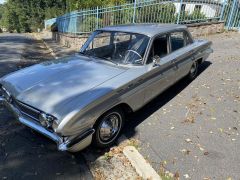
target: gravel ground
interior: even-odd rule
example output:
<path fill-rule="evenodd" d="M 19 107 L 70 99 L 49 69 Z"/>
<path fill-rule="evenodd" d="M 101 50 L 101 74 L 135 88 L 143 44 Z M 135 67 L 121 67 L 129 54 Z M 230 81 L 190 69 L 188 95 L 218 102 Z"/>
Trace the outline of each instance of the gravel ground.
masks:
<path fill-rule="evenodd" d="M 240 155 L 240 135 L 239 137 L 240 129 L 240 33 L 229 32 L 231 33 L 218 34 L 207 37 L 213 44 L 214 53 L 209 58 L 200 68 L 200 74 L 194 81 L 190 82 L 182 80 L 161 95 L 129 118 L 131 120 L 125 130 L 128 137 L 133 137 L 137 139 L 141 142 L 141 152 L 144 156 L 158 172 L 164 168 L 182 179 L 240 179 Z"/>

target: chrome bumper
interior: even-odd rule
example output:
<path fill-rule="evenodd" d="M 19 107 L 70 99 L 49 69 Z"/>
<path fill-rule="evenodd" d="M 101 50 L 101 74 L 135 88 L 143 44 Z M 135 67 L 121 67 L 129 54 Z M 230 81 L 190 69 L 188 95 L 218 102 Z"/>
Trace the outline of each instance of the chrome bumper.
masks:
<path fill-rule="evenodd" d="M 8 102 L 7 101 L 4 97 L 0 96 L 0 105 L 3 105 L 7 107 L 21 123 L 40 133 L 57 143 L 58 149 L 58 150 L 62 151 L 66 151 L 75 152 L 79 151 L 90 145 L 92 140 L 92 136 L 94 132 L 94 129 L 91 129 L 84 132 L 79 135 L 70 137 L 66 137 L 64 138 L 60 136 L 55 133 L 50 131 L 42 126 L 37 122 L 27 117 L 24 117 L 18 109 Z"/>

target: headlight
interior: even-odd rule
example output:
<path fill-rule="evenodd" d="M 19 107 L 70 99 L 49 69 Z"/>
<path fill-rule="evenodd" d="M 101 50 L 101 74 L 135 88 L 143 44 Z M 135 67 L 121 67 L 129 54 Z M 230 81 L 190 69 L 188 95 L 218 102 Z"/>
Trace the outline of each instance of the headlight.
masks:
<path fill-rule="evenodd" d="M 47 127 L 47 128 L 52 127 L 53 123 L 56 119 L 55 117 L 48 114 L 42 113 L 39 115 L 39 120 L 42 126 Z"/>

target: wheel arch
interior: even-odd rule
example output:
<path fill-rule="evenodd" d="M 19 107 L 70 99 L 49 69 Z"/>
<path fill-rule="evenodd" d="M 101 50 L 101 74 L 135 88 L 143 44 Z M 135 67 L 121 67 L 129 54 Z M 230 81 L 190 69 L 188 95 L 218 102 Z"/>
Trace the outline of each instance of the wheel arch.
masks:
<path fill-rule="evenodd" d="M 118 109 L 118 108 L 122 110 L 123 114 L 126 115 L 132 113 L 133 111 L 132 107 L 126 103 L 122 103 L 118 104 L 103 112 L 96 120 L 94 124 L 94 127 L 100 119 L 107 113 L 113 109 Z"/>

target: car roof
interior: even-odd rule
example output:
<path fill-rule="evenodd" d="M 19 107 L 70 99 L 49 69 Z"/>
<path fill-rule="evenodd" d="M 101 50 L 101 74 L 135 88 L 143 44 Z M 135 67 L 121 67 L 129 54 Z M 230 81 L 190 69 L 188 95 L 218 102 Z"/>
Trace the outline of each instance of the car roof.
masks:
<path fill-rule="evenodd" d="M 188 28 L 187 27 L 183 25 L 173 24 L 158 24 L 154 23 L 154 24 L 147 23 L 145 24 L 129 24 L 125 25 L 109 26 L 99 29 L 97 30 L 109 31 L 113 31 L 128 32 L 142 34 L 146 35 L 151 37 L 157 34 L 167 32 L 173 30 L 184 29 Z"/>

